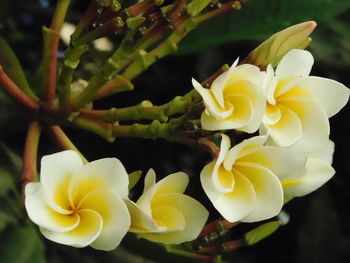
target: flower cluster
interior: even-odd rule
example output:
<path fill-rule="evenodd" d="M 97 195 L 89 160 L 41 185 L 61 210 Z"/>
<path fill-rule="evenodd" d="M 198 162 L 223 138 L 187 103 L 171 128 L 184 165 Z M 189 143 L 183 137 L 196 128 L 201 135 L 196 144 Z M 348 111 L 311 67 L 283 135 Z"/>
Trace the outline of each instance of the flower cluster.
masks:
<path fill-rule="evenodd" d="M 207 210 L 197 201 L 183 193 L 188 183 L 188 176 L 183 173 L 175 173 L 164 178 L 155 185 L 155 171 L 150 170 L 145 179 L 145 192 L 136 203 L 129 200 L 128 195 L 129 176 L 121 162 L 115 158 L 107 158 L 94 161 L 84 165 L 82 160 L 78 153 L 69 150 L 42 157 L 41 163 L 40 182 L 32 182 L 27 184 L 25 188 L 25 205 L 28 215 L 33 222 L 39 226 L 42 234 L 47 238 L 58 243 L 79 247 L 91 246 L 96 249 L 105 250 L 111 250 L 118 246 L 125 235 L 129 230 L 137 233 L 142 237 L 157 242 L 172 244 L 193 240 L 197 237 L 207 220 L 208 216 Z"/>
<path fill-rule="evenodd" d="M 205 109 L 201 117 L 202 128 L 211 131 L 227 130 L 234 129 L 250 133 L 259 131 L 260 135 L 243 141 L 231 148 L 229 138 L 223 134 L 219 156 L 203 168 L 201 175 L 202 185 L 207 195 L 215 207 L 225 219 L 232 222 L 237 221 L 253 222 L 273 217 L 280 212 L 285 197 L 293 197 L 305 195 L 317 189 L 330 179 L 335 172 L 331 165 L 334 145 L 329 139 L 330 128 L 328 118 L 336 114 L 349 100 L 349 89 L 339 82 L 329 79 L 309 75 L 314 61 L 310 52 L 293 48 L 281 60 L 275 70 L 270 63 L 264 72 L 254 65 L 244 64 L 237 66 L 238 60 L 212 83 L 210 89 L 203 88 L 197 81 L 193 80 L 193 86 L 203 98 Z"/>

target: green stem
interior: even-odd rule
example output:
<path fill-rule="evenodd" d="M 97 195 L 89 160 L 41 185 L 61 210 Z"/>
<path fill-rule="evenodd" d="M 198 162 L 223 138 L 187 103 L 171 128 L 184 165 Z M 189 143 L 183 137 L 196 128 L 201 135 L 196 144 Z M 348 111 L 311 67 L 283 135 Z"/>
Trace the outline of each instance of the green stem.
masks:
<path fill-rule="evenodd" d="M 101 70 L 95 74 L 89 82 L 88 86 L 77 96 L 74 102 L 74 110 L 79 110 L 86 104 L 92 100 L 98 90 L 111 79 L 112 75 L 123 69 L 134 57 L 137 51 L 143 43 L 143 39 L 135 41 L 134 37 L 138 29 L 145 20 L 145 18 L 141 17 L 137 17 L 135 18 L 131 18 L 127 21 L 130 31 L 123 40 L 120 45 L 116 52 L 108 59 L 107 63 L 103 66 Z"/>
<path fill-rule="evenodd" d="M 102 25 L 80 37 L 78 39 L 74 40 L 74 45 L 78 45 L 77 46 L 89 43 L 97 39 L 108 35 L 114 32 L 116 33 L 120 33 L 124 31 L 124 22 L 121 17 L 116 17 L 111 19 Z"/>
<path fill-rule="evenodd" d="M 64 132 L 59 126 L 54 125 L 52 126 L 48 126 L 48 130 L 50 134 L 52 137 L 61 148 L 65 150 L 73 150 L 77 152 L 81 157 L 84 162 L 84 163 L 88 163 L 88 161 L 83 155 L 77 148 Z"/>
<path fill-rule="evenodd" d="M 141 120 L 143 119 L 158 120 L 163 122 L 168 120 L 167 116 L 164 115 L 163 111 L 159 111 L 155 105 L 154 107 L 150 101 L 144 101 L 139 104 L 134 106 L 123 108 L 112 108 L 108 110 L 93 110 L 83 109 L 79 112 L 81 117 L 89 117 L 111 123 L 115 123 L 116 121 L 131 120 Z"/>
<path fill-rule="evenodd" d="M 85 117 L 78 117 L 71 121 L 71 122 L 73 126 L 82 129 L 89 131 L 98 135 L 110 142 L 112 142 L 115 140 L 115 136 L 113 136 L 112 128 L 112 124 L 111 124 L 97 120 Z"/>
<path fill-rule="evenodd" d="M 184 37 L 199 24 L 191 18 L 186 19 L 180 26 L 176 27 L 175 31 L 164 41 L 149 53 L 143 50 L 139 51 L 135 59 L 128 67 L 122 75 L 122 77 L 126 78 L 130 80 L 137 76 L 144 71 L 155 62 L 160 59 L 176 51 L 178 47 L 177 45 Z"/>
<path fill-rule="evenodd" d="M 97 1 L 95 0 L 91 0 L 89 5 L 87 9 L 84 14 L 80 20 L 73 33 L 71 36 L 71 40 L 73 40 L 73 41 L 79 37 L 94 20 L 96 18 L 97 14 L 97 8 L 98 10 Z"/>
<path fill-rule="evenodd" d="M 3 68 L 0 64 L 0 83 L 1 85 L 10 96 L 14 99 L 22 106 L 27 109 L 31 111 L 37 111 L 39 108 L 38 102 L 31 98 L 10 79 L 3 69 Z"/>
<path fill-rule="evenodd" d="M 80 58 L 83 53 L 87 51 L 88 47 L 87 45 L 82 45 L 80 46 L 70 47 L 66 50 L 61 72 L 59 77 L 58 86 L 57 91 L 58 89 L 59 104 L 62 111 L 67 114 L 70 112 L 71 108 L 70 102 L 71 98 L 71 89 L 70 89 L 73 78 L 73 74 L 80 62 Z"/>
<path fill-rule="evenodd" d="M 130 125 L 124 125 L 112 124 L 87 117 L 78 117 L 72 120 L 72 125 L 78 128 L 84 129 L 99 135 L 107 140 L 107 141 L 112 142 L 114 141 L 116 137 L 135 137 L 149 139 L 163 138 L 164 139 L 170 141 L 186 142 L 185 134 L 181 132 L 187 120 L 188 119 L 184 116 L 175 119 L 171 119 L 168 123 L 161 123 L 157 120 L 152 121 L 150 124 L 140 124 L 138 123 Z"/>
<path fill-rule="evenodd" d="M 22 182 L 23 188 L 28 182 L 32 182 L 37 180 L 37 159 L 39 140 L 41 132 L 41 128 L 38 122 L 34 122 L 30 123 L 27 134 L 24 151 L 23 164 Z"/>
<path fill-rule="evenodd" d="M 199 23 L 209 19 L 223 14 L 232 10 L 240 10 L 241 8 L 241 2 L 237 0 L 232 0 L 220 6 L 220 7 L 206 13 L 202 15 L 198 16 L 197 16 L 195 20 Z"/>
<path fill-rule="evenodd" d="M 231 228 L 239 224 L 241 222 L 230 222 L 226 220 L 221 218 L 222 219 L 218 219 L 206 225 L 205 226 L 199 235 L 199 237 L 200 237 L 216 232 L 220 232 Z"/>
<path fill-rule="evenodd" d="M 167 252 L 178 255 L 182 256 L 199 260 L 209 261 L 211 262 L 215 262 L 216 258 L 215 256 L 203 255 L 187 251 L 180 249 L 173 245 L 166 245 L 164 246 Z"/>
<path fill-rule="evenodd" d="M 127 79 L 126 79 L 119 75 L 117 75 L 117 76 L 110 80 L 102 87 L 98 90 L 94 97 L 94 99 L 99 99 L 109 95 L 127 91 L 130 91 L 134 89 L 134 85 Z"/>
<path fill-rule="evenodd" d="M 51 26 L 50 28 L 43 27 L 44 41 L 44 55 L 43 59 L 44 77 L 43 83 L 44 91 L 43 95 L 45 100 L 50 102 L 54 100 L 56 95 L 57 64 L 57 57 L 58 47 L 60 35 L 60 31 L 65 19 L 66 14 L 68 10 L 71 0 L 58 0 L 54 15 Z"/>

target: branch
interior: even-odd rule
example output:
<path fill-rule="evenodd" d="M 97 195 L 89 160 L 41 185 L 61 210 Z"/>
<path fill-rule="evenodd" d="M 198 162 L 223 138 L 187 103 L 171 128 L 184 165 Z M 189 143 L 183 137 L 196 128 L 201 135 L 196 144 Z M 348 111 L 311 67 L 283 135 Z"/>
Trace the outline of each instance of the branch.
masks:
<path fill-rule="evenodd" d="M 44 54 L 43 61 L 44 75 L 43 86 L 44 90 L 43 96 L 45 100 L 50 102 L 54 100 L 56 95 L 56 89 L 57 67 L 57 59 L 58 47 L 60 35 L 60 31 L 70 4 L 71 0 L 58 0 L 51 26 L 50 28 L 43 27 L 44 41 Z"/>
<path fill-rule="evenodd" d="M 84 163 L 88 163 L 88 161 L 83 155 L 77 148 L 64 132 L 61 128 L 62 127 L 54 125 L 52 126 L 48 126 L 47 130 L 51 136 L 62 149 L 67 150 L 73 150 L 77 152 L 80 156 L 84 162 Z"/>
<path fill-rule="evenodd" d="M 41 132 L 41 127 L 40 127 L 38 122 L 35 121 L 30 124 L 28 130 L 25 145 L 23 161 L 22 185 L 23 189 L 27 183 L 37 180 L 37 159 L 39 140 Z"/>
<path fill-rule="evenodd" d="M 37 102 L 22 91 L 9 77 L 4 71 L 2 66 L 0 64 L 0 83 L 1 85 L 9 95 L 25 108 L 31 111 L 35 111 L 39 109 L 39 106 Z"/>

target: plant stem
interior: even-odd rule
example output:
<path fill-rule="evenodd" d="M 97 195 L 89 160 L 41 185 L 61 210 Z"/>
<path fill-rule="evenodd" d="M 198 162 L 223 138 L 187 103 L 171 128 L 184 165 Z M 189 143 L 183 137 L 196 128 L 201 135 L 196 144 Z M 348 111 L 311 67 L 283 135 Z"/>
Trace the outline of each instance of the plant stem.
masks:
<path fill-rule="evenodd" d="M 44 55 L 43 59 L 44 77 L 43 85 L 44 89 L 44 93 L 43 96 L 45 100 L 50 102 L 54 100 L 56 96 L 56 89 L 57 67 L 57 57 L 60 32 L 62 26 L 71 1 L 72 0 L 58 0 L 53 19 L 50 28 L 43 27 L 44 41 Z"/>
<path fill-rule="evenodd" d="M 52 126 L 48 126 L 48 128 L 47 128 L 49 132 L 52 137 L 61 148 L 65 150 L 73 150 L 77 152 L 81 157 L 84 162 L 84 163 L 88 163 L 88 161 L 83 155 L 77 148 L 64 132 L 61 128 L 60 126 L 54 125 Z"/>
<path fill-rule="evenodd" d="M 78 117 L 73 120 L 72 121 L 72 125 L 78 128 L 82 129 L 87 130 L 96 134 L 97 134 L 105 139 L 110 142 L 112 142 L 116 139 L 113 135 L 112 128 L 112 124 L 111 124 L 97 120 L 91 118 L 83 117 Z"/>
<path fill-rule="evenodd" d="M 203 229 L 199 235 L 199 237 L 207 235 L 214 232 L 221 232 L 221 231 L 229 229 L 239 224 L 241 222 L 230 222 L 224 219 L 218 219 L 206 225 Z"/>
<path fill-rule="evenodd" d="M 116 52 L 111 56 L 101 70 L 94 75 L 89 82 L 88 86 L 77 96 L 74 102 L 73 107 L 76 111 L 82 108 L 86 104 L 92 100 L 98 90 L 111 79 L 112 75 L 123 69 L 133 58 L 135 54 L 143 42 L 143 39 L 135 40 L 134 37 L 138 29 L 145 20 L 143 17 L 138 17 L 131 20 L 127 26 L 131 29 L 123 40 L 120 45 Z"/>
<path fill-rule="evenodd" d="M 41 132 L 41 128 L 38 122 L 35 121 L 30 123 L 28 130 L 25 144 L 23 162 L 22 184 L 23 188 L 29 182 L 31 182 L 37 180 L 37 157 L 39 141 L 40 136 Z"/>
<path fill-rule="evenodd" d="M 97 14 L 97 10 L 98 6 L 97 5 L 97 1 L 93 0 L 91 0 L 89 5 L 87 9 L 84 14 L 80 20 L 73 33 L 71 36 L 71 40 L 73 40 L 73 41 L 79 37 L 94 20 L 96 18 Z"/>
<path fill-rule="evenodd" d="M 177 248 L 176 247 L 176 246 L 169 245 L 165 245 L 165 248 L 167 252 L 178 255 L 184 256 L 189 258 L 193 258 L 199 260 L 209 261 L 213 262 L 215 261 L 215 257 L 213 256 L 203 255 L 187 251 Z"/>
<path fill-rule="evenodd" d="M 0 64 L 0 83 L 1 85 L 12 98 L 16 100 L 19 104 L 28 110 L 32 111 L 36 111 L 40 108 L 37 102 L 22 91 L 9 77 L 4 71 L 2 66 Z"/>
<path fill-rule="evenodd" d="M 83 53 L 87 51 L 88 47 L 87 45 L 80 45 L 82 46 L 69 47 L 65 53 L 65 57 L 59 79 L 57 91 L 58 91 L 60 109 L 67 115 L 71 110 L 71 106 L 70 102 L 71 98 L 71 91 L 70 87 L 73 79 L 73 74 L 80 62 L 80 58 Z"/>

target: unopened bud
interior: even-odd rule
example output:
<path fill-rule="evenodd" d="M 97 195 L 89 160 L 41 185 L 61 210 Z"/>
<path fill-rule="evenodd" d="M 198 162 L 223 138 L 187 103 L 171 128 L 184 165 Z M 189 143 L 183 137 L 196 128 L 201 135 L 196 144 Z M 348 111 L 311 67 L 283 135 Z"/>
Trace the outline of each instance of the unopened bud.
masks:
<path fill-rule="evenodd" d="M 273 66 L 277 65 L 283 56 L 289 51 L 293 49 L 305 49 L 311 42 L 311 38 L 308 37 L 312 32 L 316 26 L 316 22 L 312 21 L 309 21 L 295 25 L 294 25 L 274 34 L 268 39 L 261 44 L 249 54 L 244 63 L 248 63 L 264 68 L 269 64 Z"/>

